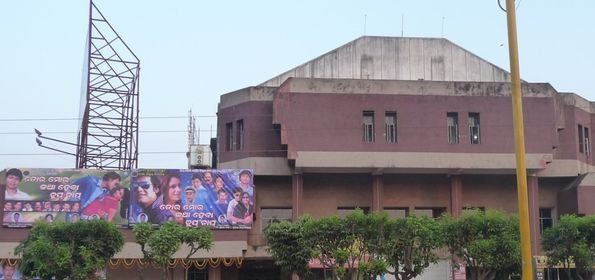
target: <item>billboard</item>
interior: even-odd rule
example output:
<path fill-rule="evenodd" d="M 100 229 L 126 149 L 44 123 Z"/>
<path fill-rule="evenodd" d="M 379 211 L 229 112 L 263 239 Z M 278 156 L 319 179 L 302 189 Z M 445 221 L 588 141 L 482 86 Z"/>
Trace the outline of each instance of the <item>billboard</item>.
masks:
<path fill-rule="evenodd" d="M 74 222 L 83 219 L 103 219 L 121 225 L 127 225 L 128 212 L 130 199 L 129 190 L 130 181 L 129 172 L 120 171 L 71 169 L 12 168 L 5 170 L 3 189 L 5 196 L 3 208 L 3 226 L 12 227 L 29 227 L 38 219 L 44 219 L 49 222 L 58 221 Z"/>
<path fill-rule="evenodd" d="M 198 227 L 248 229 L 252 227 L 254 211 L 254 195 L 253 170 L 203 170 L 157 169 L 139 169 L 131 171 L 130 188 L 131 192 L 129 218 L 129 225 L 141 222 L 149 222 L 155 224 L 160 224 L 171 221 L 190 227 Z"/>

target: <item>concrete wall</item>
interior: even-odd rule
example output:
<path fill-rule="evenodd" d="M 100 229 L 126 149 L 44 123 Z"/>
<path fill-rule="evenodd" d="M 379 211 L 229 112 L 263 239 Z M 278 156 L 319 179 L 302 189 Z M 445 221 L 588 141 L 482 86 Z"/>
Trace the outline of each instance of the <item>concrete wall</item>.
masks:
<path fill-rule="evenodd" d="M 311 151 L 338 152 L 405 152 L 489 154 L 514 153 L 514 143 L 510 97 L 508 89 L 502 85 L 492 84 L 425 82 L 326 80 L 290 79 L 280 87 L 274 98 L 273 121 L 281 125 L 281 143 L 287 145 L 289 159 L 298 159 L 298 153 Z M 529 86 L 526 92 L 529 97 L 525 97 L 525 132 L 527 152 L 551 156 L 553 146 L 557 145 L 556 130 L 556 122 L 551 87 L 536 85 L 535 89 Z M 365 143 L 362 139 L 362 111 L 373 111 L 375 119 L 375 143 Z M 447 139 L 446 112 L 458 112 L 460 144 L 448 144 Z M 387 111 L 397 111 L 397 143 L 386 143 L 384 131 L 384 118 Z M 481 144 L 471 144 L 468 125 L 468 115 L 472 111 L 480 114 L 481 126 Z M 514 166 L 498 166 L 502 168 L 509 168 Z"/>
<path fill-rule="evenodd" d="M 281 157 L 283 156 L 279 133 L 272 123 L 272 102 L 268 101 L 249 101 L 247 102 L 234 105 L 220 109 L 218 113 L 218 140 L 219 162 L 225 162 L 242 158 L 255 157 Z M 226 125 L 231 122 L 233 129 L 233 134 L 232 152 L 226 151 L 226 142 L 227 134 Z M 242 120 L 244 125 L 244 149 L 238 149 L 238 134 L 237 121 Z"/>
<path fill-rule="evenodd" d="M 385 37 L 364 36 L 344 45 L 262 83 L 263 86 L 279 86 L 287 79 L 291 77 L 318 78 L 363 79 L 449 81 L 475 81 L 506 82 L 510 81 L 509 73 L 445 39 L 439 38 L 419 38 Z"/>
<path fill-rule="evenodd" d="M 304 174 L 303 185 L 303 204 L 304 214 L 308 214 L 317 218 L 330 215 L 337 215 L 337 207 L 366 207 L 371 208 L 372 200 L 372 177 L 368 174 Z"/>
<path fill-rule="evenodd" d="M 383 176 L 383 183 L 384 185 L 382 206 L 385 208 L 408 208 L 411 212 L 416 207 L 439 207 L 450 208 L 450 179 L 445 175 L 432 175 L 406 174 L 392 175 L 388 174 Z"/>

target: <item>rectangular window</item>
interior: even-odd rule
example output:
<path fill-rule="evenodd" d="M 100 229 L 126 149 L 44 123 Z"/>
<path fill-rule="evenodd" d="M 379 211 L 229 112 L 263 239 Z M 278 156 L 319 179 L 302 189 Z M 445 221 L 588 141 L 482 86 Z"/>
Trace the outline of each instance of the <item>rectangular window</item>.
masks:
<path fill-rule="evenodd" d="M 389 143 L 396 143 L 397 139 L 397 116 L 396 112 L 386 112 L 385 115 L 385 126 L 386 142 Z"/>
<path fill-rule="evenodd" d="M 292 208 L 261 208 L 260 216 L 261 218 L 261 231 L 264 231 L 269 224 L 282 221 L 292 221 Z"/>
<path fill-rule="evenodd" d="M 583 127 L 582 125 L 578 125 L 578 133 L 579 147 L 579 151 L 580 153 L 584 153 L 584 140 L 583 131 Z"/>
<path fill-rule="evenodd" d="M 459 142 L 458 121 L 458 113 L 454 112 L 448 112 L 447 115 L 447 131 L 448 143 L 451 144 L 458 144 Z"/>
<path fill-rule="evenodd" d="M 443 215 L 446 211 L 446 207 L 418 207 L 420 208 L 415 208 L 414 213 L 417 216 L 427 216 L 433 218 L 438 218 Z"/>
<path fill-rule="evenodd" d="M 386 207 L 388 208 L 384 208 L 384 210 L 388 215 L 391 218 L 403 218 L 409 215 L 409 208 L 403 207 L 404 208 L 398 207 Z"/>
<path fill-rule="evenodd" d="M 589 129 L 588 127 L 584 127 L 584 147 L 585 145 L 584 151 L 585 149 L 585 153 L 588 157 L 590 154 L 590 148 L 589 133 Z"/>
<path fill-rule="evenodd" d="M 579 125 L 578 126 L 578 133 L 579 149 L 579 153 L 583 153 L 587 155 L 587 156 L 590 155 L 589 130 L 589 128 L 585 126 Z"/>
<path fill-rule="evenodd" d="M 226 124 L 226 129 L 225 146 L 225 150 L 228 151 L 233 151 L 233 123 L 231 122 L 227 123 Z"/>
<path fill-rule="evenodd" d="M 237 130 L 237 143 L 236 141 L 237 146 L 237 150 L 241 150 L 240 151 L 244 149 L 244 124 L 243 120 L 239 120 L 236 122 Z"/>
<path fill-rule="evenodd" d="M 337 209 L 337 213 L 338 217 L 343 218 L 347 217 L 349 214 L 353 213 L 356 209 L 360 209 L 366 214 L 368 214 L 370 209 L 369 207 L 338 207 Z"/>
<path fill-rule="evenodd" d="M 366 143 L 372 143 L 375 141 L 374 124 L 374 111 L 363 111 L 363 141 Z"/>
<path fill-rule="evenodd" d="M 542 234 L 545 229 L 550 228 L 553 226 L 552 208 L 539 208 L 539 218 L 540 234 Z"/>
<path fill-rule="evenodd" d="M 480 117 L 479 113 L 469 113 L 468 118 L 469 123 L 469 127 L 470 143 L 473 144 L 480 144 Z"/>

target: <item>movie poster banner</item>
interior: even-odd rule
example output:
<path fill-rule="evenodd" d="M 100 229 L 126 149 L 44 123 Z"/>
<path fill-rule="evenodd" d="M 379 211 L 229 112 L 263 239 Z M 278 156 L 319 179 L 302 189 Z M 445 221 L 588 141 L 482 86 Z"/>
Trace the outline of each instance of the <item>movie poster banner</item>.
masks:
<path fill-rule="evenodd" d="M 131 194 L 129 224 L 131 225 L 142 222 L 149 222 L 156 225 L 171 221 L 190 227 L 207 227 L 214 228 L 247 229 L 252 227 L 254 211 L 254 195 L 253 170 L 197 170 L 159 169 L 139 169 L 131 171 Z"/>
<path fill-rule="evenodd" d="M 3 226 L 12 227 L 30 227 L 37 219 L 44 219 L 48 222 L 59 221 L 73 222 L 85 219 L 101 219 L 122 225 L 128 225 L 127 212 L 129 208 L 129 190 L 130 180 L 128 172 L 118 171 L 71 169 L 14 168 L 10 168 L 2 171 L 4 183 L 2 189 L 5 193 L 3 213 Z"/>

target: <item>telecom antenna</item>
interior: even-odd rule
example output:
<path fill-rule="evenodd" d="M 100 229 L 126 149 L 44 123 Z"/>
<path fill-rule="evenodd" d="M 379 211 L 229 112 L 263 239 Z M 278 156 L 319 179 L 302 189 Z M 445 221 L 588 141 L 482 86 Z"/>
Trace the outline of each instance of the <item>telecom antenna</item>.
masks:
<path fill-rule="evenodd" d="M 196 124 L 196 120 L 194 116 L 192 114 L 192 110 L 189 110 L 189 115 L 188 134 L 188 141 L 189 149 L 194 145 L 198 145 L 199 143 L 199 137 L 197 131 Z"/>
<path fill-rule="evenodd" d="M 401 33 L 401 37 L 403 37 L 404 31 L 404 14 L 402 14 L 402 20 Z"/>
<path fill-rule="evenodd" d="M 123 169 L 138 168 L 139 91 L 140 61 L 118 34 L 92 1 L 90 0 L 88 35 L 86 47 L 87 58 L 85 59 L 81 98 L 80 117 L 81 121 L 77 141 L 76 168 Z"/>

